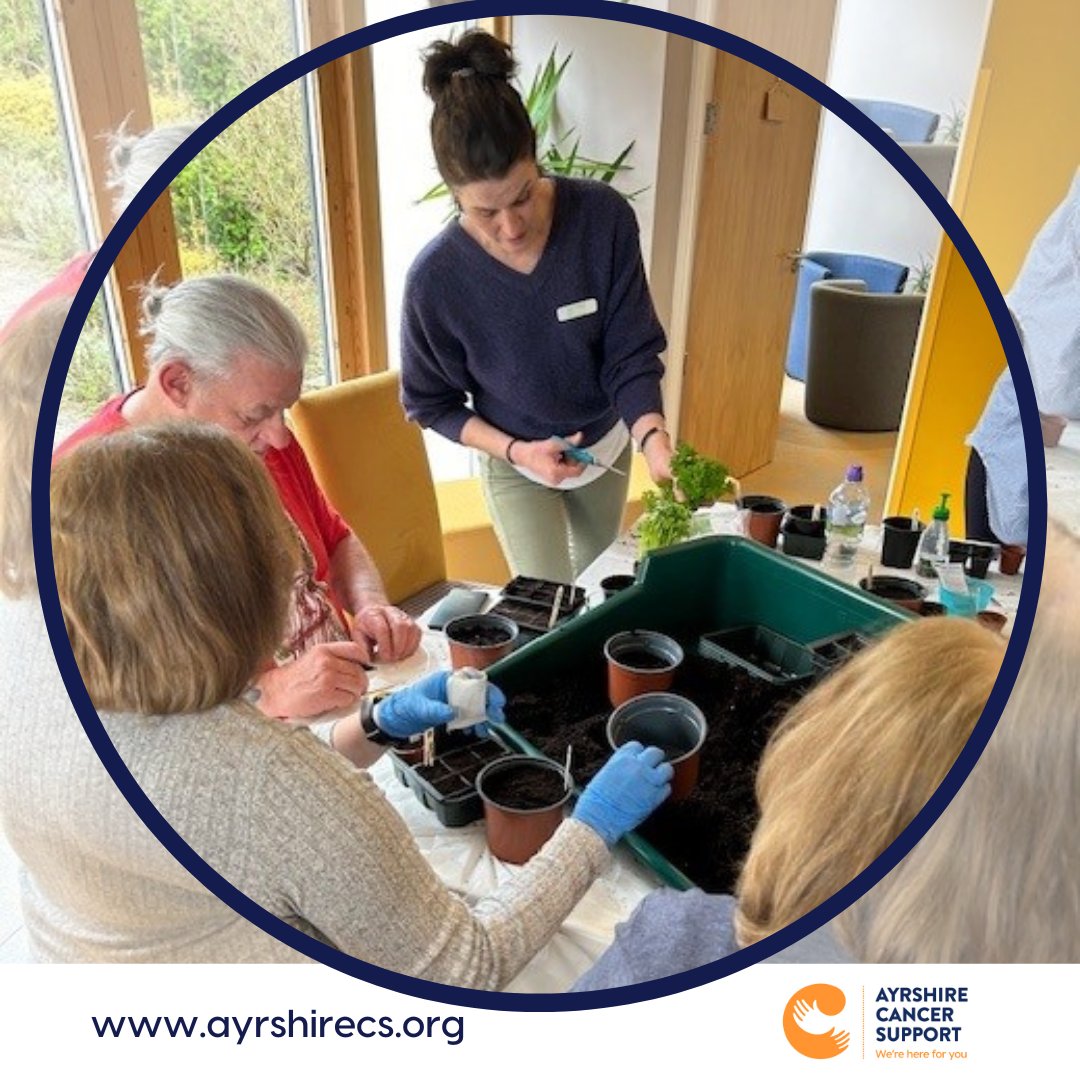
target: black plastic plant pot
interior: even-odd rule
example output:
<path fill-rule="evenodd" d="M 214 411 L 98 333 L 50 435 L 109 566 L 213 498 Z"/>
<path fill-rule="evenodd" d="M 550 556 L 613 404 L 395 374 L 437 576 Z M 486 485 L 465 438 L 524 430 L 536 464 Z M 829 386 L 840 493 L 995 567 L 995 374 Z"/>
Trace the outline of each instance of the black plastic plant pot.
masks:
<path fill-rule="evenodd" d="M 996 545 L 981 542 L 971 541 L 969 545 L 969 555 L 965 567 L 969 576 L 981 579 L 985 578 L 991 564 L 997 555 L 998 549 Z"/>
<path fill-rule="evenodd" d="M 781 530 L 788 534 L 797 535 L 812 538 L 824 538 L 826 534 L 826 520 L 824 507 L 807 504 L 799 504 L 788 509 L 782 521 Z"/>
<path fill-rule="evenodd" d="M 890 575 L 876 575 L 860 579 L 859 587 L 877 597 L 890 601 L 916 613 L 920 612 L 927 593 L 926 587 L 918 582 L 902 577 Z"/>
<path fill-rule="evenodd" d="M 600 581 L 600 587 L 603 593 L 605 599 L 609 599 L 619 593 L 633 586 L 636 582 L 636 576 L 628 574 L 617 574 L 606 577 Z"/>
<path fill-rule="evenodd" d="M 784 553 L 790 556 L 815 560 L 821 560 L 825 553 L 827 541 L 825 535 L 815 536 L 788 531 L 786 524 L 781 531 L 781 546 Z"/>
<path fill-rule="evenodd" d="M 881 559 L 882 565 L 894 568 L 907 569 L 912 566 L 920 537 L 925 526 L 911 517 L 894 516 L 883 519 L 882 526 L 882 550 Z"/>
<path fill-rule="evenodd" d="M 612 748 L 616 749 L 628 742 L 637 741 L 644 746 L 658 746 L 674 769 L 670 799 L 677 802 L 687 797 L 697 783 L 700 765 L 700 751 L 707 734 L 706 718 L 700 708 L 687 698 L 672 693 L 656 692 L 642 695 L 625 702 L 613 711 L 607 723 L 607 737 Z"/>

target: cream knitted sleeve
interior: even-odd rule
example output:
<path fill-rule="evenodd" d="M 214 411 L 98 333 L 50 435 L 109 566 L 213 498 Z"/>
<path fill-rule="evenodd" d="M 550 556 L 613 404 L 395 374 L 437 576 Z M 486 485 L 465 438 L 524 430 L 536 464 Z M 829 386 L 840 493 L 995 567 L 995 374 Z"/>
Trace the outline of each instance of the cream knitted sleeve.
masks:
<path fill-rule="evenodd" d="M 506 984 L 553 934 L 607 863 L 607 846 L 590 827 L 568 820 L 540 853 L 493 894 L 471 908 L 443 885 L 420 853 L 405 824 L 369 776 L 317 742 L 308 731 L 295 731 L 262 761 L 263 775 L 255 790 L 247 836 L 251 847 L 245 862 L 252 880 L 233 883 L 286 919 L 352 955 L 382 967 L 430 980 L 493 990 Z"/>

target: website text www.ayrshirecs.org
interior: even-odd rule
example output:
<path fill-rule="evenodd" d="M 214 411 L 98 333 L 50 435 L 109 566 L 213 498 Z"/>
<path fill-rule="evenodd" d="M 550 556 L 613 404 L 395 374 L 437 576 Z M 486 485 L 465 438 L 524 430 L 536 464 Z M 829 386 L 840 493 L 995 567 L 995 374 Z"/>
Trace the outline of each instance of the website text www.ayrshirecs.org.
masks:
<path fill-rule="evenodd" d="M 459 1046 L 464 1040 L 464 1016 L 410 1016 L 400 1021 L 388 1016 L 339 1016 L 290 1011 L 284 1015 L 240 1016 L 214 1015 L 204 1020 L 198 1016 L 91 1016 L 93 1028 L 98 1038 L 148 1038 L 183 1039 L 206 1038 L 228 1041 L 240 1046 L 248 1039 L 335 1039 L 441 1039 L 449 1046 Z"/>

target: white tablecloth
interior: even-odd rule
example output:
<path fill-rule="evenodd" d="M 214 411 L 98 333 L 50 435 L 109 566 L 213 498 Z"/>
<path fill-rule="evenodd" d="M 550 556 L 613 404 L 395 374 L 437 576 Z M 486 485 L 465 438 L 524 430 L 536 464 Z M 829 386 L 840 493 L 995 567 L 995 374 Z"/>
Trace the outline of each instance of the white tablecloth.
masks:
<path fill-rule="evenodd" d="M 820 561 L 801 559 L 796 561 L 855 587 L 867 573 L 868 567 L 873 567 L 874 573 L 905 577 L 919 581 L 928 587 L 928 599 L 937 599 L 936 583 L 920 577 L 914 571 L 880 566 L 881 526 L 874 524 L 866 527 L 856 558 L 848 565 L 838 565 L 826 557 Z M 578 583 L 586 588 L 590 603 L 598 603 L 602 597 L 598 584 L 605 576 L 629 573 L 638 554 L 636 539 L 632 532 L 623 535 L 596 560 L 580 577 Z M 1024 575 L 1003 575 L 997 572 L 995 563 L 985 578 L 995 589 L 988 608 L 1003 612 L 1008 618 L 1004 633 L 1008 634 L 1016 611 Z M 731 504 L 718 504 L 707 513 L 711 533 L 722 535 L 736 535 L 740 534 L 738 510 Z M 1080 468 L 1073 488 L 1078 510 L 1076 520 L 1080 523 Z M 1076 459 L 1080 465 L 1080 438 L 1077 439 Z"/>

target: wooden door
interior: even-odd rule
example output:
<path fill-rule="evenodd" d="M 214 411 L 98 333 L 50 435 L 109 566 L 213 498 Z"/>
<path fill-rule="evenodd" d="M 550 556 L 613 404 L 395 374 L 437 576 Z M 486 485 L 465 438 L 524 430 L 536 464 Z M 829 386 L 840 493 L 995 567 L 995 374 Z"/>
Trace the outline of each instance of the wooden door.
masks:
<path fill-rule="evenodd" d="M 802 246 L 820 116 L 818 103 L 759 67 L 718 51 L 704 152 L 683 375 L 679 436 L 700 451 L 721 460 L 739 477 L 771 461 L 777 433 L 787 338 L 797 274 L 792 254 Z M 758 0 L 747 8 L 743 26 L 735 10 L 720 24 L 782 55 L 823 79 L 827 65 L 836 0 L 815 0 L 792 7 L 786 0 Z"/>

